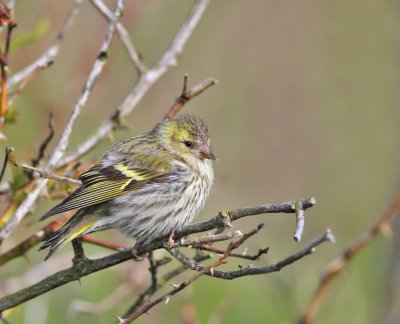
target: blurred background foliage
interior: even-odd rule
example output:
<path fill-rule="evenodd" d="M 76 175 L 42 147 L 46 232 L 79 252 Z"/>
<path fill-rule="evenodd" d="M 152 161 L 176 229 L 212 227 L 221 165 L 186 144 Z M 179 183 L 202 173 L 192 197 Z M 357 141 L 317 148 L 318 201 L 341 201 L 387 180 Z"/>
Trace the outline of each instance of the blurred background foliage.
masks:
<path fill-rule="evenodd" d="M 323 245 L 312 255 L 275 274 L 224 281 L 202 278 L 166 305 L 159 305 L 137 322 L 201 323 L 293 323 L 303 309 L 314 290 L 324 266 L 380 215 L 399 185 L 399 79 L 400 10 L 398 1 L 305 1 L 255 0 L 250 2 L 236 1 L 211 1 L 204 16 L 179 58 L 177 67 L 170 70 L 150 91 L 126 120 L 131 129 L 116 132 L 110 140 L 86 157 L 84 161 L 95 161 L 109 143 L 144 132 L 156 124 L 181 90 L 183 74 L 188 73 L 192 85 L 212 75 L 221 82 L 188 104 L 184 111 L 201 114 L 208 122 L 215 152 L 219 159 L 215 164 L 216 182 L 209 200 L 201 215 L 202 221 L 221 211 L 249 205 L 316 196 L 318 204 L 307 212 L 306 229 L 301 243 L 292 242 L 293 215 L 261 215 L 238 222 L 235 227 L 246 230 L 261 222 L 267 223 L 262 235 L 247 244 L 249 251 L 270 245 L 270 253 L 257 263 L 274 262 L 295 251 L 327 228 L 332 228 L 337 240 L 337 245 Z M 6 127 L 5 132 L 18 160 L 29 161 L 46 135 L 49 112 L 54 113 L 57 136 L 63 128 L 95 58 L 107 24 L 88 1 L 84 0 L 78 20 L 63 42 L 60 54 L 52 67 L 39 73 L 16 101 L 17 122 Z M 17 308 L 7 319 L 12 323 L 110 323 L 128 307 L 150 282 L 146 263 L 128 262 L 57 289 Z M 360 254 L 335 284 L 316 319 L 316 323 L 382 323 L 390 304 L 391 269 L 395 257 L 393 241 L 379 238 Z M 156 62 L 167 46 L 191 7 L 192 1 L 164 0 L 126 1 L 123 21 L 148 66 Z M 73 1 L 37 1 L 17 1 L 15 12 L 18 27 L 15 31 L 10 64 L 11 75 L 34 60 L 50 45 Z M 115 40 L 104 72 L 90 98 L 75 129 L 70 148 L 74 147 L 92 133 L 123 99 L 134 83 L 136 74 L 119 42 Z M 70 264 L 72 250 L 69 246 L 44 264 L 44 253 L 33 251 L 0 269 L 0 291 L 2 295 L 24 287 Z M 3 252 L 38 229 L 37 217 L 56 202 L 42 198 L 36 210 L 1 247 Z M 99 317 L 75 311 L 80 300 L 99 304 L 121 285 L 128 287 L 123 298 Z M 114 231 L 95 235 L 128 245 L 133 243 Z M 109 253 L 103 249 L 86 246 L 87 255 L 95 257 Z M 172 282 L 179 282 L 191 274 L 186 273 Z"/>

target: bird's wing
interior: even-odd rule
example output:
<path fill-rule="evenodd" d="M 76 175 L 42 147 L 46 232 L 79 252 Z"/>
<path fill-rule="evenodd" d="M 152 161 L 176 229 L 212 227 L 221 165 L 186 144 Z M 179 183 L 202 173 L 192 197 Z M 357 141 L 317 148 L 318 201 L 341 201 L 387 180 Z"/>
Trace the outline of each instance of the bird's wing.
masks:
<path fill-rule="evenodd" d="M 107 201 L 128 192 L 142 188 L 150 181 L 158 181 L 170 171 L 159 168 L 155 169 L 147 168 L 141 168 L 139 164 L 135 166 L 130 163 L 122 161 L 112 166 L 102 167 L 101 164 L 96 165 L 78 177 L 82 182 L 82 186 L 68 197 L 45 214 L 41 219 L 42 220 L 54 215 L 74 209 L 83 208 Z"/>

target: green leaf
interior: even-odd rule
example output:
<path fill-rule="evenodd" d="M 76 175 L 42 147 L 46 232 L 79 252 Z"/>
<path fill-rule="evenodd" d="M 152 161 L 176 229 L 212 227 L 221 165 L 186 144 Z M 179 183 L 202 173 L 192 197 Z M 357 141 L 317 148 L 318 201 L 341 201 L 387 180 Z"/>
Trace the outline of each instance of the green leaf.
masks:
<path fill-rule="evenodd" d="M 28 32 L 14 37 L 11 43 L 11 52 L 15 51 L 26 46 L 36 42 L 41 39 L 44 34 L 48 31 L 50 24 L 50 23 L 49 19 L 43 18 L 36 25 L 32 30 Z"/>

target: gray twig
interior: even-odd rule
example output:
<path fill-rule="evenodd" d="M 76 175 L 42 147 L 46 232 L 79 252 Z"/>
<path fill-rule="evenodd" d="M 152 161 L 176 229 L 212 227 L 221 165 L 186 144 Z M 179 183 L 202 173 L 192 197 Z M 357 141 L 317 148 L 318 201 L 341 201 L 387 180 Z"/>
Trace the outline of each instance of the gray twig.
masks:
<path fill-rule="evenodd" d="M 125 250 L 108 256 L 93 260 L 89 259 L 84 259 L 81 266 L 77 268 L 73 266 L 65 270 L 60 271 L 31 286 L 0 299 L 0 312 L 6 309 L 13 307 L 55 288 L 93 273 L 134 258 L 130 250 Z M 225 212 L 224 214 L 229 215 L 232 222 L 243 217 L 266 213 L 293 213 L 293 201 L 288 201 L 275 204 L 259 205 Z M 277 271 L 284 266 L 294 262 L 307 254 L 312 252 L 312 248 L 324 241 L 333 238 L 332 234 L 327 233 L 299 252 L 283 262 L 268 266 L 268 269 L 260 268 L 251 268 L 239 270 L 239 273 L 232 273 L 222 274 L 222 276 L 242 276 Z M 174 238 L 179 239 L 184 236 L 201 232 L 208 231 L 222 227 L 227 223 L 226 217 L 220 214 L 215 217 L 207 221 L 190 225 L 179 231 L 175 232 Z M 150 252 L 164 247 L 164 243 L 168 238 L 164 238 L 145 243 L 138 248 L 137 255 L 143 255 Z M 306 209 L 312 207 L 312 199 L 302 200 L 303 208 Z"/>
<path fill-rule="evenodd" d="M 117 34 L 121 42 L 124 46 L 127 52 L 129 57 L 133 64 L 139 74 L 143 74 L 147 69 L 145 65 L 141 59 L 139 54 L 131 40 L 128 32 L 122 23 L 118 22 L 116 26 Z M 102 0 L 90 0 L 93 5 L 106 19 L 111 20 L 113 19 L 113 14 L 104 3 Z"/>
<path fill-rule="evenodd" d="M 52 174 L 44 170 L 39 168 L 33 167 L 24 163 L 20 163 L 15 161 L 12 163 L 17 167 L 19 167 L 29 171 L 38 173 L 41 177 L 48 179 L 56 180 L 62 182 L 66 182 L 79 185 L 83 183 L 79 180 L 73 179 L 68 177 Z"/>
<path fill-rule="evenodd" d="M 91 137 L 79 145 L 75 152 L 65 157 L 58 164 L 58 166 L 64 166 L 70 162 L 79 158 L 90 151 L 97 145 L 114 129 L 118 126 L 118 122 L 120 118 L 126 116 L 133 110 L 143 97 L 159 78 L 167 71 L 169 67 L 176 65 L 177 55 L 181 53 L 185 44 L 202 16 L 210 0 L 197 0 L 188 16 L 177 33 L 171 44 L 153 69 L 148 70 L 141 75 L 128 95 L 122 103 L 110 117 L 104 121 Z"/>
<path fill-rule="evenodd" d="M 63 156 L 64 153 L 69 142 L 69 138 L 72 132 L 73 127 L 82 109 L 86 103 L 90 94 L 94 87 L 101 73 L 106 62 L 108 50 L 114 35 L 117 21 L 116 19 L 121 15 L 124 2 L 124 0 L 118 0 L 114 13 L 114 17 L 109 26 L 98 55 L 93 65 L 86 82 L 83 88 L 80 96 L 72 111 L 72 113 L 62 133 L 61 137 L 49 158 L 49 159 L 44 171 L 49 172 L 53 169 Z M 35 187 L 27 196 L 15 212 L 9 221 L 0 231 L 0 241 L 9 235 L 12 230 L 24 217 L 29 211 L 38 198 L 39 194 L 48 182 L 48 178 L 43 178 L 38 181 Z"/>
<path fill-rule="evenodd" d="M 59 52 L 61 42 L 63 39 L 66 32 L 74 23 L 75 19 L 79 12 L 79 7 L 83 0 L 76 0 L 72 8 L 69 12 L 53 44 L 34 62 L 20 71 L 16 73 L 11 77 L 9 79 L 7 83 L 7 87 L 11 87 L 21 82 L 30 76 L 34 71 L 39 70 L 48 66 L 50 62 L 54 61 Z"/>

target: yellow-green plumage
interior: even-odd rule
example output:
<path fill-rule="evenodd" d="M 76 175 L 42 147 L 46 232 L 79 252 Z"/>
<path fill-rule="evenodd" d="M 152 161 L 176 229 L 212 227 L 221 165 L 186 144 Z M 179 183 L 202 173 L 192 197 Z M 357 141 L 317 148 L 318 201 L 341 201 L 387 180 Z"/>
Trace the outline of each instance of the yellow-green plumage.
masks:
<path fill-rule="evenodd" d="M 59 248 L 73 239 L 94 231 L 116 228 L 139 241 L 145 241 L 166 235 L 184 226 L 192 220 L 203 206 L 210 190 L 213 180 L 211 160 L 215 159 L 210 149 L 210 141 L 207 126 L 200 117 L 192 115 L 184 115 L 174 120 L 162 122 L 149 132 L 114 144 L 104 155 L 101 161 L 79 177 L 83 185 L 63 201 L 44 215 L 42 219 L 74 209 L 80 210 L 59 230 L 46 239 L 42 248 L 51 247 L 47 259 Z"/>

